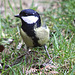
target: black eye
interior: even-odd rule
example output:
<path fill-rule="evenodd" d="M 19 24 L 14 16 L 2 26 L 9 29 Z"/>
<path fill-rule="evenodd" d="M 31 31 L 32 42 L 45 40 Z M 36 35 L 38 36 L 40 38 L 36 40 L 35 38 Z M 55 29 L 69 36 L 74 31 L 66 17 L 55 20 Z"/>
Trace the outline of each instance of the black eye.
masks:
<path fill-rule="evenodd" d="M 28 14 L 24 14 L 27 16 L 28 16 Z"/>

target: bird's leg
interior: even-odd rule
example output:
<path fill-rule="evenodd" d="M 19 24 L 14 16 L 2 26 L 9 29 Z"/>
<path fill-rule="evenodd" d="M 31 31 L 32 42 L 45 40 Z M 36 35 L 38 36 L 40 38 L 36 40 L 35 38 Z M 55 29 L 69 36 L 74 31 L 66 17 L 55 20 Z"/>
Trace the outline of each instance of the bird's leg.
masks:
<path fill-rule="evenodd" d="M 51 58 L 47 49 L 47 46 L 45 44 L 44 47 L 50 60 L 49 63 L 52 64 L 53 64 L 53 62 Z"/>
<path fill-rule="evenodd" d="M 49 58 L 50 60 L 51 58 L 47 49 L 47 48 L 46 44 L 44 47 L 46 51 Z"/>
<path fill-rule="evenodd" d="M 25 62 L 27 63 L 27 59 L 26 61 L 27 58 L 27 55 L 29 55 L 29 47 L 27 47 L 25 58 Z"/>

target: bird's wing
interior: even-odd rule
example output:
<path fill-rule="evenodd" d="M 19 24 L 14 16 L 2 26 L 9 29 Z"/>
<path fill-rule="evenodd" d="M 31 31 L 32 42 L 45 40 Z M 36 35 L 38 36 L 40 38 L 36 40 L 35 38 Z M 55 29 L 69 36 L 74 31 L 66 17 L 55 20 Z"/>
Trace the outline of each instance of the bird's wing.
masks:
<path fill-rule="evenodd" d="M 46 44 L 46 43 L 49 39 L 49 29 L 46 25 L 46 27 L 44 26 L 39 27 L 34 29 L 35 31 L 36 37 L 39 38 L 38 43 L 42 45 Z"/>

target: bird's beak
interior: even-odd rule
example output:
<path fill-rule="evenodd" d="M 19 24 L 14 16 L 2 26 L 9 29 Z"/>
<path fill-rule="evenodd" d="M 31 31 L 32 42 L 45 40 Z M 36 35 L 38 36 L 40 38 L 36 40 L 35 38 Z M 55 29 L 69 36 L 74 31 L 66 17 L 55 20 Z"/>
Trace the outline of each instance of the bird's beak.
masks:
<path fill-rule="evenodd" d="M 20 16 L 18 15 L 14 15 L 14 17 L 16 17 L 20 18 Z"/>

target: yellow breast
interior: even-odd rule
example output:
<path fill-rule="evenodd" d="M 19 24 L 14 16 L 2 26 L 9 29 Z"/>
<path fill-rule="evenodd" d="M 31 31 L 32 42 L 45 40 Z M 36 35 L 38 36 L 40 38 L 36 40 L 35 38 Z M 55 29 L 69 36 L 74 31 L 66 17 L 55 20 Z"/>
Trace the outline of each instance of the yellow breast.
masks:
<path fill-rule="evenodd" d="M 33 44 L 33 40 L 21 29 L 20 28 L 20 33 L 23 40 L 28 47 L 30 47 L 35 46 Z"/>
<path fill-rule="evenodd" d="M 47 43 L 49 39 L 49 30 L 47 26 L 47 28 L 43 27 L 38 27 L 40 28 L 36 28 L 34 29 L 35 33 L 35 35 L 38 39 L 39 38 L 38 42 L 41 46 Z M 21 36 L 23 40 L 27 46 L 28 47 L 33 47 L 34 46 L 32 38 L 30 37 L 21 29 L 20 32 Z"/>

